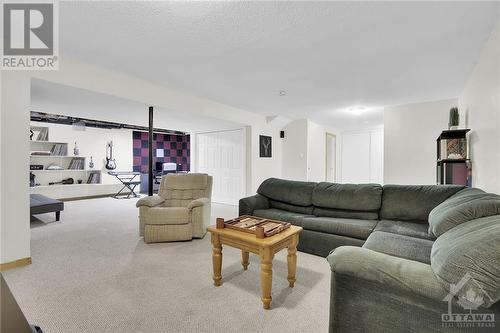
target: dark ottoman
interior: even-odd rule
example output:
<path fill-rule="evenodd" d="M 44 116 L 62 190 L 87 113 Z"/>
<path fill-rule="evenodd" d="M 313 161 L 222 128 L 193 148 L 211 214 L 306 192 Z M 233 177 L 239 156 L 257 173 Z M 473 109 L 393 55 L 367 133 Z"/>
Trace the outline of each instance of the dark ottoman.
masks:
<path fill-rule="evenodd" d="M 45 213 L 55 212 L 56 216 L 56 221 L 60 221 L 60 212 L 64 210 L 64 203 L 61 201 L 46 197 L 42 195 L 38 194 L 30 194 L 30 215 L 44 214 Z"/>

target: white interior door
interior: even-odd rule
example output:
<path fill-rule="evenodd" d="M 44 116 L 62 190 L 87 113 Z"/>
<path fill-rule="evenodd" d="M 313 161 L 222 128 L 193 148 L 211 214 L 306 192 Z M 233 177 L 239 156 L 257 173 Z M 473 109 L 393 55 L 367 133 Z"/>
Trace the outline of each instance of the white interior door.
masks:
<path fill-rule="evenodd" d="M 370 132 L 365 132 L 363 133 L 347 133 L 342 135 L 342 183 L 370 183 Z"/>
<path fill-rule="evenodd" d="M 243 197 L 245 193 L 245 177 L 246 173 L 245 166 L 245 134 L 243 128 L 238 130 L 204 133 L 197 134 L 196 142 L 197 148 L 197 172 L 207 173 L 213 176 L 213 186 L 212 201 L 226 204 L 237 205 L 239 199 Z"/>
<path fill-rule="evenodd" d="M 384 136 L 383 131 L 373 131 L 369 134 L 371 135 L 370 142 L 370 182 L 380 184 L 384 183 L 383 177 L 384 179 Z"/>
<path fill-rule="evenodd" d="M 342 170 L 342 183 L 374 183 L 383 184 L 383 176 L 384 138 L 382 129 L 364 132 L 346 133 L 342 134 L 342 156 L 341 160 Z"/>
<path fill-rule="evenodd" d="M 328 133 L 326 133 L 326 182 L 336 182 L 336 136 Z"/>

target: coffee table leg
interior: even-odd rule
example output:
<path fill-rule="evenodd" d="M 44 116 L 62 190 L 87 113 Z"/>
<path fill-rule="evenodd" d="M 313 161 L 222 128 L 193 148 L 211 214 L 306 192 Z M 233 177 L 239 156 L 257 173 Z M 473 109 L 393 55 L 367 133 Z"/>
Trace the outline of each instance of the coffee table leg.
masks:
<path fill-rule="evenodd" d="M 245 251 L 242 250 L 241 255 L 242 253 L 242 263 L 241 261 L 244 270 L 247 270 L 249 263 L 249 252 Z"/>
<path fill-rule="evenodd" d="M 297 249 L 296 249 L 298 242 L 298 234 L 296 234 L 292 236 L 292 238 L 291 243 L 288 248 L 287 265 L 288 263 L 288 276 L 287 278 L 289 282 L 289 287 L 293 288 L 296 280 L 296 272 L 297 254 L 296 256 Z"/>
<path fill-rule="evenodd" d="M 213 249 L 213 253 L 212 257 L 213 261 L 213 275 L 214 285 L 216 286 L 220 286 L 222 277 L 221 275 L 222 261 L 222 246 L 220 240 L 219 235 L 213 234 L 212 233 L 211 238 Z"/>
<path fill-rule="evenodd" d="M 270 309 L 270 304 L 272 300 L 271 294 L 272 282 L 272 262 L 274 254 L 272 252 L 269 248 L 264 248 L 260 250 L 261 270 L 261 283 L 262 295 L 261 299 L 263 303 L 263 309 Z"/>

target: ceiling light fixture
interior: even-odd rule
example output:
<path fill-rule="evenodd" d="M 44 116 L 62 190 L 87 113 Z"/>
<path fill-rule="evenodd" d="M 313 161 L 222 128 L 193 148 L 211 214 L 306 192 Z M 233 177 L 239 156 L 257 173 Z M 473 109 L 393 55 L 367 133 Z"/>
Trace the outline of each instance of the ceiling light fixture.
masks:
<path fill-rule="evenodd" d="M 367 112 L 369 109 L 365 107 L 352 107 L 347 109 L 347 112 L 353 115 L 358 116 Z"/>
<path fill-rule="evenodd" d="M 286 91 L 282 90 L 280 91 L 279 92 L 279 96 L 286 96 L 287 95 Z"/>

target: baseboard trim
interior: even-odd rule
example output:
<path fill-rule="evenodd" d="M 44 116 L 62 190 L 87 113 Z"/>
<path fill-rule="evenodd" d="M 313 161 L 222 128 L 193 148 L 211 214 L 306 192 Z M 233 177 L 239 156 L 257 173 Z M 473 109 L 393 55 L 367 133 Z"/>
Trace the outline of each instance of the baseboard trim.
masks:
<path fill-rule="evenodd" d="M 90 199 L 103 198 L 108 197 L 112 197 L 114 194 L 111 193 L 109 194 L 94 195 L 88 196 L 74 197 L 59 199 L 60 200 L 64 202 L 75 201 Z"/>
<path fill-rule="evenodd" d="M 15 268 L 20 267 L 27 265 L 29 265 L 33 262 L 32 261 L 31 257 L 26 257 L 28 258 L 24 258 L 14 261 L 1 264 L 0 265 L 0 272 Z"/>
<path fill-rule="evenodd" d="M 57 199 L 64 202 L 75 201 L 90 199 L 103 198 L 110 197 L 114 197 L 116 193 L 108 193 L 110 194 L 92 195 L 90 196 L 74 197 L 67 198 Z M 122 194 L 126 196 L 130 192 L 122 192 Z M 140 196 L 143 193 L 137 192 L 135 193 Z M 133 198 L 131 195 L 131 199 Z"/>

